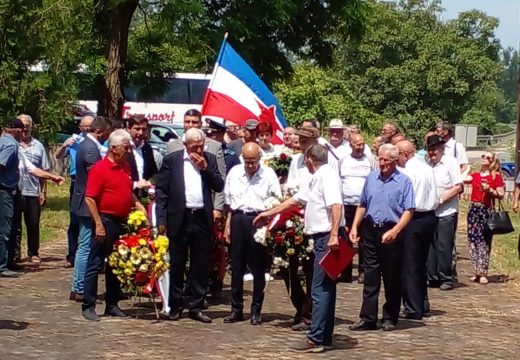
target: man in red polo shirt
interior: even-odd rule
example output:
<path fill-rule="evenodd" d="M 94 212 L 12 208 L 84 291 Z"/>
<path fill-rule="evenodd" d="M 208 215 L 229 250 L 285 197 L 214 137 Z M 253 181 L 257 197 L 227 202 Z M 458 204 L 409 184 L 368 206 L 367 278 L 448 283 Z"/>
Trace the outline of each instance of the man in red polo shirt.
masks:
<path fill-rule="evenodd" d="M 85 276 L 84 301 L 82 308 L 82 314 L 87 320 L 100 321 L 95 309 L 97 293 L 98 274 L 102 267 L 106 258 L 113 249 L 113 244 L 124 231 L 123 226 L 126 222 L 128 216 L 133 207 L 146 212 L 145 208 L 141 205 L 133 192 L 131 171 L 126 159 L 129 152 L 131 137 L 125 130 L 120 129 L 113 132 L 109 138 L 109 151 L 106 157 L 95 164 L 90 171 L 88 177 L 85 198 L 95 229 L 91 243 L 91 248 Z M 120 284 L 108 265 L 105 274 L 106 293 L 105 298 L 106 305 L 105 315 L 109 316 L 124 317 L 128 316 L 117 306 L 120 296 Z"/>

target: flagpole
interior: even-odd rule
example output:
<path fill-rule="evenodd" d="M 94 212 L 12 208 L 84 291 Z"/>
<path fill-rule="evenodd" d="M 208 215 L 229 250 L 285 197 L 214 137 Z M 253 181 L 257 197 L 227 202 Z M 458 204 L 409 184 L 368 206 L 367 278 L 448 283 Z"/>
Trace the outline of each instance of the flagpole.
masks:
<path fill-rule="evenodd" d="M 210 88 L 211 89 L 221 60 L 224 53 L 224 51 L 227 41 L 228 36 L 228 32 L 226 32 L 223 39 L 214 67 L 212 74 L 212 76 L 205 94 L 203 101 L 202 109 L 202 114 L 204 114 L 204 110 L 206 102 L 206 98 L 210 92 Z"/>

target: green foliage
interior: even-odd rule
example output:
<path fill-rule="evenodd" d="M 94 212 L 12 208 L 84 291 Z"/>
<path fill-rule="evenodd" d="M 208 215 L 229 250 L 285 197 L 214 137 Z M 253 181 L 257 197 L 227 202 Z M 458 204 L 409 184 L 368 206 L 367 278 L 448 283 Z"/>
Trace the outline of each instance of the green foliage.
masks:
<path fill-rule="evenodd" d="M 359 124 L 364 131 L 375 132 L 382 122 L 382 117 L 365 109 L 355 98 L 352 92 L 348 89 L 347 82 L 339 77 L 330 69 L 324 69 L 307 62 L 296 65 L 293 76 L 290 80 L 277 82 L 275 86 L 275 92 L 282 106 L 285 116 L 292 126 L 299 126 L 304 119 L 316 118 L 324 124 L 333 118 L 340 118 L 348 123 Z"/>
<path fill-rule="evenodd" d="M 501 66 L 498 60 L 499 43 L 493 34 L 498 20 L 478 11 L 462 12 L 457 19 L 447 22 L 440 21 L 441 10 L 439 1 L 414 0 L 402 1 L 398 4 L 373 2 L 372 16 L 368 20 L 366 35 L 359 45 L 344 41 L 338 49 L 336 56 L 335 73 L 345 80 L 355 99 L 367 110 L 396 121 L 412 138 L 421 139 L 424 132 L 439 120 L 448 120 L 455 123 L 462 121 L 481 124 L 481 132 L 488 133 L 494 131 L 497 115 L 506 116 L 508 106 L 504 101 L 496 82 L 500 76 Z"/>
<path fill-rule="evenodd" d="M 0 37 L 6 41 L 0 41 L 0 115 L 2 119 L 24 112 L 31 114 L 39 125 L 40 136 L 48 139 L 69 115 L 68 111 L 75 100 L 77 89 L 77 82 L 73 73 L 82 61 L 82 56 L 88 49 L 90 41 L 87 35 L 90 30 L 89 22 L 77 21 L 83 16 L 88 16 L 91 10 L 88 2 L 78 0 L 65 2 L 54 0 L 33 1 L 27 0 L 0 0 Z M 31 71 L 36 67 L 39 71 Z"/>

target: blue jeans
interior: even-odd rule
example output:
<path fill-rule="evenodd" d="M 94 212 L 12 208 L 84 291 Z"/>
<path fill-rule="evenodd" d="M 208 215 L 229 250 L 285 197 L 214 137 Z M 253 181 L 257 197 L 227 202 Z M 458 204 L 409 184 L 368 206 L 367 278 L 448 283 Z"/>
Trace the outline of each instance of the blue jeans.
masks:
<path fill-rule="evenodd" d="M 314 269 L 311 292 L 312 302 L 312 319 L 310 331 L 307 338 L 316 344 L 328 346 L 332 345 L 332 338 L 334 326 L 336 295 L 336 286 L 337 282 L 331 279 L 322 268 L 319 263 L 328 251 L 327 244 L 331 233 L 320 233 L 312 236 L 314 243 Z"/>
<path fill-rule="evenodd" d="M 14 214 L 14 200 L 12 192 L 5 190 L 0 190 L 0 272 L 8 271 L 8 243 L 10 240 L 13 216 Z"/>
<path fill-rule="evenodd" d="M 84 294 L 84 283 L 87 266 L 90 250 L 90 246 L 92 235 L 92 220 L 90 217 L 78 216 L 79 226 L 79 234 L 78 245 L 75 257 L 73 278 L 72 285 L 72 291 L 80 294 Z"/>

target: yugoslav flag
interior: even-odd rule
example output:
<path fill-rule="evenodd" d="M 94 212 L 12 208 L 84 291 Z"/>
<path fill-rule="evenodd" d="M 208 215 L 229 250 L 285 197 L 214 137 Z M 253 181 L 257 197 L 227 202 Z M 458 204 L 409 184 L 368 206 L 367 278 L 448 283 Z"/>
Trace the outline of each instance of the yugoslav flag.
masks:
<path fill-rule="evenodd" d="M 277 100 L 272 93 L 252 69 L 236 52 L 227 42 L 227 34 L 226 34 L 216 62 L 211 81 L 205 94 L 201 115 L 218 117 L 232 121 L 243 126 L 248 119 L 255 119 L 261 122 L 271 123 L 273 130 L 272 144 L 283 144 L 283 129 L 287 124 Z"/>

